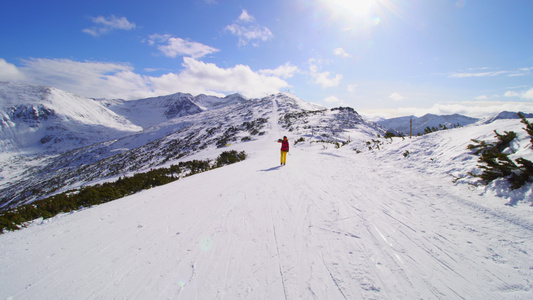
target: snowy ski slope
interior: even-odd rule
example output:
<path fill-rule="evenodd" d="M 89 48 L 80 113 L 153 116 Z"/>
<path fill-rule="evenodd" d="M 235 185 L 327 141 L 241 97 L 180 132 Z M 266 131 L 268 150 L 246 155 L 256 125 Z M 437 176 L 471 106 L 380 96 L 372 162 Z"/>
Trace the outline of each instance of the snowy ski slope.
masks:
<path fill-rule="evenodd" d="M 453 158 L 461 157 L 466 168 L 476 161 L 464 158 L 465 147 L 454 147 L 451 131 L 410 141 L 396 141 L 380 151 L 368 151 L 358 154 L 348 147 L 337 148 L 324 144 L 292 143 L 286 166 L 279 167 L 279 145 L 273 141 L 285 134 L 293 140 L 299 137 L 281 131 L 277 124 L 278 113 L 274 104 L 269 131 L 262 140 L 234 146 L 249 153 L 249 157 L 243 162 L 190 177 L 106 204 L 35 223 L 28 228 L 0 235 L 0 298 L 8 299 L 533 299 L 533 210 L 527 201 L 512 207 L 504 205 L 505 201 L 486 190 L 473 190 L 467 185 L 454 185 L 448 173 L 460 163 Z M 463 139 L 477 138 L 469 135 L 483 131 L 490 137 L 492 127 L 470 127 L 462 129 Z M 434 142 L 435 160 L 421 157 L 430 142 Z M 521 130 L 519 120 L 503 124 Z M 411 151 L 410 159 L 401 155 L 406 149 Z"/>

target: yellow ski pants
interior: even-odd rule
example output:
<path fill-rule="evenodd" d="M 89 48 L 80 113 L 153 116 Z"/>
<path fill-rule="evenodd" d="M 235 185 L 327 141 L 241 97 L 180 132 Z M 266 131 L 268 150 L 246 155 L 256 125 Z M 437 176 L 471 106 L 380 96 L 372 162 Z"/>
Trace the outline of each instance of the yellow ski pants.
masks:
<path fill-rule="evenodd" d="M 281 164 L 286 164 L 286 161 L 287 151 L 281 151 Z"/>

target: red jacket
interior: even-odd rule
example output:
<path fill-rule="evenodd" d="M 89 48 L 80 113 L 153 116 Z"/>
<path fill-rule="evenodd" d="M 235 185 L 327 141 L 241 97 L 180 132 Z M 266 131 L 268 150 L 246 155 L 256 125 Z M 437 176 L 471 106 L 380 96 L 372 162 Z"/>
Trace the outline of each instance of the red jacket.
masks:
<path fill-rule="evenodd" d="M 281 142 L 282 146 L 281 147 L 281 151 L 283 151 L 288 152 L 289 150 L 289 144 L 288 140 L 282 140 Z"/>

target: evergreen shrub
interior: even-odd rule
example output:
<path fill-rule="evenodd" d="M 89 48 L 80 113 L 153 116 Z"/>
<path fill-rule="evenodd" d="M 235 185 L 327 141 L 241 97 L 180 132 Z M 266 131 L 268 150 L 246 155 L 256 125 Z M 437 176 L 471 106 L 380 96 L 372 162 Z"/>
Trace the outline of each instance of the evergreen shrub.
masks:
<path fill-rule="evenodd" d="M 503 153 L 510 145 L 513 140 L 517 137 L 516 133 L 512 131 L 500 134 L 495 130 L 494 132 L 497 139 L 496 143 L 490 143 L 473 139 L 472 140 L 475 144 L 468 145 L 467 149 L 474 151 L 474 154 L 480 155 L 478 162 L 481 164 L 477 166 L 484 171 L 479 175 L 468 173 L 472 176 L 481 178 L 485 185 L 499 178 L 506 178 L 509 183 L 512 190 L 520 188 L 529 181 L 533 181 L 533 162 L 523 158 L 518 158 L 513 161 L 507 153 Z M 520 114 L 518 115 L 522 118 L 522 122 L 527 126 L 523 129 L 531 136 L 532 148 L 533 146 L 533 128 L 529 122 Z"/>

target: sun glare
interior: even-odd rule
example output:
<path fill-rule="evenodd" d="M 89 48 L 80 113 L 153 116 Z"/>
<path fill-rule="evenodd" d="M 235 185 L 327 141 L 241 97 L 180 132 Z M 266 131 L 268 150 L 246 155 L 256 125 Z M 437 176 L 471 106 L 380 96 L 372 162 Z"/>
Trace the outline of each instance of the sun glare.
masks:
<path fill-rule="evenodd" d="M 375 0 L 330 0 L 328 2 L 332 9 L 338 12 L 338 13 L 350 16 L 363 16 L 368 14 L 374 4 Z"/>

